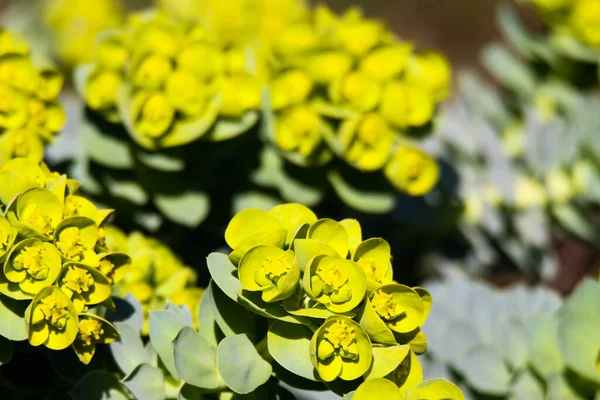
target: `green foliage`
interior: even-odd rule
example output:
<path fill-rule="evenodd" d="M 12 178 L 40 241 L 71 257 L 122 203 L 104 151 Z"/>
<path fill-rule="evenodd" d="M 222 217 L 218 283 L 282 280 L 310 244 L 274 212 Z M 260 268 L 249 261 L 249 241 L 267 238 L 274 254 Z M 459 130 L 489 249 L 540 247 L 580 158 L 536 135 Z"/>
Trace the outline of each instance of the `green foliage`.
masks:
<path fill-rule="evenodd" d="M 434 298 L 445 300 L 434 303 L 427 323 L 423 328 L 429 339 L 430 358 L 424 363 L 424 370 L 439 373 L 441 368 L 445 377 L 458 379 L 468 398 L 478 399 L 487 396 L 520 399 L 590 399 L 599 389 L 598 355 L 600 350 L 596 338 L 600 332 L 596 317 L 590 317 L 594 312 L 597 316 L 600 287 L 599 282 L 588 279 L 581 283 L 570 297 L 563 302 L 554 292 L 541 288 L 528 288 L 522 285 L 516 285 L 502 290 L 496 289 L 485 283 L 473 280 L 457 270 L 449 268 L 450 275 L 443 281 L 424 284 Z"/>

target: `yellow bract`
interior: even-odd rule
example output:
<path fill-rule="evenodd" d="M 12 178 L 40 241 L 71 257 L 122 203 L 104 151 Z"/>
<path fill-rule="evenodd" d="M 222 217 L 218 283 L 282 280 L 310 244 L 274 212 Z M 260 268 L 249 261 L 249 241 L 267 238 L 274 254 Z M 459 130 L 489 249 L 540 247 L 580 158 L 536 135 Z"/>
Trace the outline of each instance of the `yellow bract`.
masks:
<path fill-rule="evenodd" d="M 309 157 L 316 149 L 321 142 L 322 138 L 321 133 L 321 120 L 315 109 L 309 106 L 299 106 L 286 111 L 277 122 L 275 142 L 283 151 L 292 151 L 296 150 L 305 157 Z"/>
<path fill-rule="evenodd" d="M 418 196 L 425 194 L 431 190 L 438 181 L 440 173 L 437 162 L 421 150 L 403 145 L 402 144 L 385 167 L 385 173 L 388 179 L 399 189 L 406 192 L 411 195 Z"/>
<path fill-rule="evenodd" d="M 570 19 L 575 34 L 585 43 L 593 47 L 600 47 L 600 2 L 593 0 L 577 0 L 574 4 Z"/>

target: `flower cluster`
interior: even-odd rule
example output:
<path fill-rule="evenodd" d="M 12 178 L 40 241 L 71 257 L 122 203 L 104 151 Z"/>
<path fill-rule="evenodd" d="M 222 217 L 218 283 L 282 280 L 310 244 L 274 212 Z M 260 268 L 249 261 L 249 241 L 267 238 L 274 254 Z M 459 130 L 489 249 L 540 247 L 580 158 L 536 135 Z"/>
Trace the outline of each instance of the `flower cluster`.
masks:
<path fill-rule="evenodd" d="M 262 85 L 253 53 L 240 46 L 226 46 L 212 41 L 205 27 L 198 23 L 177 21 L 159 12 L 150 14 L 133 14 L 124 28 L 105 32 L 98 40 L 93 63 L 81 67 L 78 71 L 78 84 L 89 108 L 100 113 L 109 121 L 123 123 L 134 140 L 147 150 L 185 145 L 206 135 L 215 140 L 229 138 L 243 132 L 256 123 Z M 241 124 L 243 128 L 236 127 L 235 123 Z"/>
<path fill-rule="evenodd" d="M 62 106 L 58 103 L 57 98 L 63 84 L 63 76 L 52 67 L 35 65 L 31 55 L 30 48 L 23 38 L 15 34 L 0 28 L 0 165 L 15 157 L 24 157 L 37 162 L 42 160 L 44 146 L 49 143 L 59 130 L 64 126 L 65 116 Z"/>
<path fill-rule="evenodd" d="M 269 81 L 272 134 L 272 140 L 290 161 L 303 165 L 324 164 L 335 154 L 360 171 L 373 171 L 383 169 L 390 182 L 400 190 L 416 195 L 426 193 L 437 181 L 439 173 L 437 163 L 426 154 L 411 145 L 410 130 L 428 124 L 434 115 L 437 104 L 448 96 L 451 72 L 448 62 L 442 55 L 432 52 L 415 53 L 413 44 L 396 38 L 381 21 L 367 19 L 356 9 L 351 9 L 341 16 L 337 16 L 325 7 L 318 7 L 310 17 L 291 25 L 283 31 L 273 45 L 273 66 Z"/>
<path fill-rule="evenodd" d="M 77 64 L 89 62 L 93 59 L 94 51 L 94 45 L 97 35 L 106 30 L 120 26 L 123 22 L 124 18 L 119 0 L 92 0 L 84 2 L 76 0 L 53 0 L 51 1 L 42 1 L 44 21 L 52 33 L 53 46 L 61 62 L 71 67 Z"/>
<path fill-rule="evenodd" d="M 585 45 L 595 49 L 600 48 L 600 3 L 595 0 L 527 0 L 537 8 L 553 27 L 558 35 L 568 35 L 574 37 Z"/>
<path fill-rule="evenodd" d="M 430 398 L 429 384 L 439 387 L 435 382 L 421 383 L 423 374 L 416 355 L 426 352 L 427 342 L 421 330 L 431 307 L 431 297 L 427 291 L 418 287 L 411 288 L 393 281 L 390 246 L 385 240 L 378 238 L 363 239 L 360 225 L 356 220 L 347 219 L 339 222 L 326 218 L 320 219 L 307 207 L 293 203 L 276 206 L 267 212 L 259 209 L 245 209 L 234 216 L 225 231 L 225 240 L 232 250 L 228 257 L 239 280 L 238 300 L 251 311 L 278 321 L 272 326 L 273 334 L 268 337 L 270 354 L 284 366 L 290 361 L 281 358 L 275 347 L 286 348 L 285 337 L 276 333 L 278 323 L 284 322 L 301 332 L 301 325 L 308 327 L 312 333 L 306 355 L 302 354 L 313 368 L 305 377 L 330 382 L 337 380 L 353 381 L 364 377 L 367 383 L 382 378 L 407 398 Z M 209 267 L 217 284 L 223 288 L 227 284 L 218 275 L 209 255 Z M 462 393 L 457 389 L 444 398 L 462 399 Z M 444 380 L 443 387 L 454 386 Z"/>
<path fill-rule="evenodd" d="M 23 158 L 14 158 L 0 167 L 0 201 L 4 210 L 0 218 L 0 258 L 4 265 L 0 273 L 0 295 L 29 304 L 21 320 L 26 326 L 26 337 L 33 346 L 43 345 L 52 350 L 62 350 L 71 345 L 81 361 L 87 365 L 94 355 L 96 344 L 111 342 L 118 337 L 118 333 L 112 324 L 90 311 L 94 306 L 103 305 L 110 308 L 112 304 L 110 298 L 113 280 L 120 267 L 129 262 L 127 254 L 107 251 L 104 226 L 112 210 L 99 210 L 88 200 L 76 194 L 80 183 L 51 171 L 45 165 Z"/>
<path fill-rule="evenodd" d="M 186 265 L 163 243 L 156 239 L 147 237 L 139 232 L 134 232 L 127 236 L 117 228 L 111 226 L 106 229 L 106 245 L 109 250 L 127 254 L 131 257 L 131 262 L 120 269 L 112 293 L 119 296 L 125 296 L 130 293 L 141 303 L 144 314 L 144 326 L 142 331 L 146 336 L 149 331 L 149 313 L 154 310 L 164 309 L 167 299 L 176 305 L 186 305 L 192 313 L 195 326 L 197 327 L 197 311 L 204 289 L 195 286 L 197 277 L 195 271 Z"/>

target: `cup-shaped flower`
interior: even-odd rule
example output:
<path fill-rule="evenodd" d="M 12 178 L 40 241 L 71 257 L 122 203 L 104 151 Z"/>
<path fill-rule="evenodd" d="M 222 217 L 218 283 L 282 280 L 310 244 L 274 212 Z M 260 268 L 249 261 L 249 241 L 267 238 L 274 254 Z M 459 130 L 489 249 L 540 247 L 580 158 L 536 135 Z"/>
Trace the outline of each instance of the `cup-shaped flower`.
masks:
<path fill-rule="evenodd" d="M 405 69 L 414 47 L 412 43 L 396 43 L 389 44 L 376 48 L 363 58 L 360 63 L 360 70 L 364 73 L 372 77 L 381 81 L 387 81 L 402 73 Z"/>
<path fill-rule="evenodd" d="M 54 238 L 54 242 L 56 246 L 60 251 L 65 261 L 84 263 L 96 267 L 99 262 L 98 257 L 94 250 L 95 245 L 98 239 L 98 227 L 94 221 L 85 217 L 70 217 L 64 219 L 57 228 Z"/>
<path fill-rule="evenodd" d="M 600 4 L 593 0 L 580 0 L 575 2 L 571 15 L 571 27 L 576 36 L 584 43 L 594 48 L 600 47 L 600 23 L 598 22 L 600 19 Z"/>
<path fill-rule="evenodd" d="M 362 170 L 371 171 L 382 168 L 389 159 L 394 139 L 394 134 L 384 119 L 377 114 L 372 113 L 349 120 L 343 123 L 340 129 L 340 138 L 344 152 L 344 158 L 350 163 Z"/>
<path fill-rule="evenodd" d="M 99 255 L 99 263 L 97 267 L 96 267 L 99 272 L 104 275 L 110 284 L 117 283 L 122 279 L 123 273 L 122 267 L 126 266 L 131 264 L 131 259 L 129 255 L 122 253 L 116 252 Z"/>
<path fill-rule="evenodd" d="M 84 264 L 68 262 L 64 264 L 62 272 L 57 284 L 69 298 L 73 304 L 78 313 L 82 312 L 86 305 L 93 305 L 101 303 L 109 297 L 111 293 L 111 285 L 106 277 L 95 268 Z"/>
<path fill-rule="evenodd" d="M 44 288 L 53 284 L 61 272 L 62 261 L 59 252 L 51 243 L 43 242 L 38 239 L 32 238 L 23 240 L 15 245 L 9 254 L 4 264 L 3 272 L 5 280 L 0 279 L 0 292 L 11 298 L 20 299 L 31 299 Z"/>
<path fill-rule="evenodd" d="M 293 69 L 281 73 L 273 79 L 273 80 L 270 84 L 271 100 L 271 104 L 274 110 L 279 110 L 287 107 L 301 104 L 305 102 L 313 87 L 313 83 L 306 73 L 298 69 Z"/>
<path fill-rule="evenodd" d="M 366 291 L 366 277 L 361 267 L 356 263 L 350 260 L 327 256 L 316 256 L 309 263 L 304 273 L 303 282 L 303 286 L 307 294 L 312 298 L 323 305 L 328 309 L 336 313 L 342 313 L 350 311 L 354 309 L 363 301 Z"/>
<path fill-rule="evenodd" d="M 175 118 L 175 110 L 168 100 L 167 96 L 163 93 L 158 91 L 143 91 L 137 93 L 133 99 L 132 118 L 136 131 L 145 136 L 155 139 L 164 135 L 172 124 Z"/>
<path fill-rule="evenodd" d="M 413 196 L 420 196 L 426 194 L 437 184 L 440 174 L 439 166 L 433 158 L 421 150 L 411 147 L 405 145 L 401 145 L 392 157 L 386 166 L 384 171 L 387 178 L 397 189 Z"/>
<path fill-rule="evenodd" d="M 28 115 L 27 104 L 27 99 L 26 95 L 4 83 L 0 83 L 0 95 L 3 101 L 0 104 L 0 127 L 10 129 L 16 129 L 24 126 L 26 123 Z"/>
<path fill-rule="evenodd" d="M 0 216 L 0 261 L 4 260 L 6 256 L 10 250 L 16 238 L 18 233 L 16 229 L 2 216 Z"/>
<path fill-rule="evenodd" d="M 37 237 L 43 240 L 51 240 L 55 231 L 63 217 L 63 205 L 59 198 L 50 190 L 43 188 L 36 187 L 27 190 L 21 193 L 14 204 L 8 209 L 7 216 L 8 220 L 17 228 L 20 234 L 26 237 Z"/>
<path fill-rule="evenodd" d="M 86 103 L 91 109 L 101 112 L 109 121 L 118 121 L 119 118 L 115 108 L 118 90 L 123 80 L 122 74 L 116 71 L 99 68 L 93 71 L 87 76 L 85 84 L 85 93 L 84 95 Z"/>
<path fill-rule="evenodd" d="M 354 253 L 353 259 L 364 271 L 367 281 L 367 288 L 370 293 L 383 283 L 390 283 L 393 278 L 393 270 L 390 262 L 391 258 L 391 250 L 389 245 L 385 240 L 378 238 L 370 238 L 359 244 Z"/>
<path fill-rule="evenodd" d="M 307 105 L 300 105 L 285 110 L 277 119 L 275 129 L 275 144 L 282 150 L 288 152 L 296 152 L 305 159 L 309 158 L 317 151 L 323 140 L 324 123 L 314 107 Z"/>
<path fill-rule="evenodd" d="M 371 306 L 377 316 L 388 328 L 394 332 L 402 334 L 410 333 L 421 327 L 426 317 L 428 310 L 423 300 L 417 291 L 407 286 L 395 283 L 381 286 L 371 293 L 369 297 L 369 302 L 365 307 Z"/>
<path fill-rule="evenodd" d="M 368 336 L 361 326 L 348 317 L 338 316 L 332 316 L 325 320 L 322 326 L 314 333 L 310 343 L 310 354 L 312 363 L 323 381 L 330 382 L 338 378 L 349 381 L 359 378 L 370 368 L 372 361 L 372 346 Z"/>
<path fill-rule="evenodd" d="M 390 124 L 401 129 L 412 126 L 416 127 L 424 125 L 431 119 L 434 114 L 436 101 L 433 94 L 426 88 L 410 83 L 398 80 L 394 80 L 387 83 L 383 90 L 380 107 L 380 113 Z"/>
<path fill-rule="evenodd" d="M 442 54 L 435 52 L 427 52 L 413 56 L 409 60 L 406 71 L 406 81 L 429 90 L 437 101 L 441 101 L 448 97 L 450 92 L 451 78 L 452 71 L 449 62 Z"/>
<path fill-rule="evenodd" d="M 262 291 L 262 299 L 266 302 L 274 302 L 279 301 L 291 296 L 294 292 L 298 283 L 300 276 L 300 270 L 296 261 L 294 252 L 290 250 L 285 251 L 275 246 L 258 246 L 249 250 L 241 259 L 238 270 L 238 276 L 243 287 L 249 291 Z"/>
<path fill-rule="evenodd" d="M 100 317 L 93 314 L 83 313 L 78 315 L 79 321 L 78 332 L 75 340 L 72 345 L 73 349 L 81 362 L 85 364 L 89 364 L 95 353 L 97 344 L 106 344 L 118 339 L 119 335 L 118 331 L 111 323 Z"/>
<path fill-rule="evenodd" d="M 43 345 L 52 350 L 61 350 L 66 348 L 74 342 L 78 331 L 78 316 L 74 306 L 65 293 L 56 286 L 50 286 L 41 290 L 35 297 L 26 312 L 26 320 L 28 328 L 28 337 L 29 343 L 33 346 Z"/>
<path fill-rule="evenodd" d="M 374 110 L 379 103 L 381 96 L 382 87 L 379 81 L 362 72 L 352 72 L 342 78 L 332 83 L 329 87 L 329 97 L 332 102 L 337 105 L 361 112 L 368 112 Z"/>
<path fill-rule="evenodd" d="M 253 247 L 260 245 L 270 245 L 278 247 L 283 247 L 287 236 L 287 232 L 276 217 L 262 210 L 250 208 L 237 213 L 232 219 L 228 225 L 225 232 L 225 239 L 229 247 L 234 250 L 229 256 L 232 262 L 237 265 L 244 254 Z"/>

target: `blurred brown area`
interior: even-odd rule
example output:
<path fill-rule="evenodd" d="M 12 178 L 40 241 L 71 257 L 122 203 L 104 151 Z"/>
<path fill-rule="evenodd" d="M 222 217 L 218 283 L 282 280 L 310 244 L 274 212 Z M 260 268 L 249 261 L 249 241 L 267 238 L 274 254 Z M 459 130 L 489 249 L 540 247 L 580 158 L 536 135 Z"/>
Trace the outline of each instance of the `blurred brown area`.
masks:
<path fill-rule="evenodd" d="M 408 40 L 414 41 L 420 48 L 429 49 L 436 49 L 444 53 L 451 61 L 455 69 L 479 66 L 479 53 L 484 46 L 495 40 L 502 39 L 496 25 L 495 17 L 496 9 L 502 4 L 515 2 L 510 0 L 311 0 L 312 4 L 326 3 L 339 13 L 354 5 L 360 6 L 367 16 L 384 20 L 392 29 L 395 33 Z"/>

